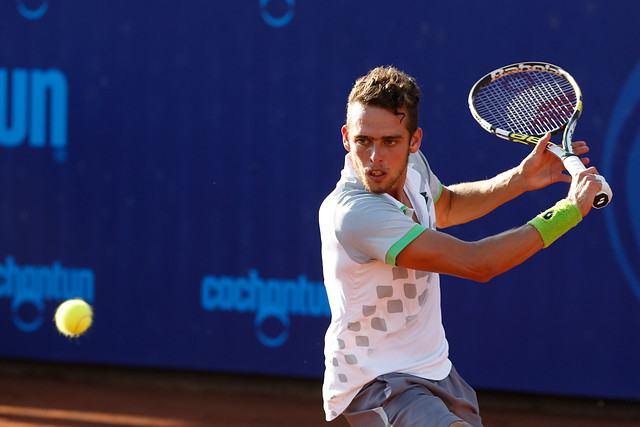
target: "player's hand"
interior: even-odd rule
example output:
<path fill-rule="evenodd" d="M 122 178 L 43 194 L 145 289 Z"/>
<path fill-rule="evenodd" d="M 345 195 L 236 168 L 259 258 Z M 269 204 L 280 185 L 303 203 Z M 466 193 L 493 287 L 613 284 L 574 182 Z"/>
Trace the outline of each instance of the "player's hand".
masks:
<path fill-rule="evenodd" d="M 602 188 L 602 183 L 596 176 L 598 173 L 595 167 L 591 167 L 576 175 L 571 181 L 571 185 L 568 194 L 567 198 L 577 206 L 583 217 L 587 215 L 592 207 L 593 201 L 596 195 Z"/>
<path fill-rule="evenodd" d="M 571 182 L 571 176 L 565 173 L 565 168 L 559 158 L 546 150 L 546 146 L 551 136 L 548 132 L 538 143 L 527 157 L 520 163 L 521 175 L 524 180 L 524 187 L 525 191 L 535 190 L 546 186 L 555 182 Z M 572 143 L 574 153 L 579 156 L 588 152 L 589 148 L 585 141 L 577 141 Z M 588 164 L 589 158 L 580 159 L 584 165 Z"/>

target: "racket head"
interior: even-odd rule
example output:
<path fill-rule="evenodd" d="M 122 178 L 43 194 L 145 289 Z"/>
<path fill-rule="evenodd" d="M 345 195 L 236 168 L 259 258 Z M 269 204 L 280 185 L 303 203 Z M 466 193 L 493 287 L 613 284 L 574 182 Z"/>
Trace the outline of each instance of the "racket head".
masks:
<path fill-rule="evenodd" d="M 484 129 L 504 139 L 534 145 L 548 132 L 554 135 L 564 132 L 563 149 L 572 154 L 571 141 L 573 130 L 582 110 L 582 95 L 579 87 L 571 75 L 556 65 L 543 62 L 521 62 L 496 69 L 484 76 L 476 82 L 470 91 L 468 99 L 469 108 L 473 116 Z"/>

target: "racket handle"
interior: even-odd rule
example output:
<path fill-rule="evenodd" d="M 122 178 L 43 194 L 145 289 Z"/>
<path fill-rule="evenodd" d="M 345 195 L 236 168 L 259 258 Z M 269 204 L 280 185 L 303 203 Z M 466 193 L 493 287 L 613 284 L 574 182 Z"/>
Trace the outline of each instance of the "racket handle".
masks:
<path fill-rule="evenodd" d="M 609 185 L 603 176 L 599 175 L 595 175 L 597 179 L 601 182 L 602 186 L 601 190 L 594 199 L 593 206 L 598 209 L 605 207 L 612 199 L 612 191 Z"/>
<path fill-rule="evenodd" d="M 602 189 L 595 197 L 593 203 L 593 207 L 599 209 L 604 207 L 612 200 L 612 191 L 610 187 L 603 176 L 599 175 L 594 175 L 602 183 Z M 586 169 L 584 165 L 576 155 L 568 155 L 563 158 L 563 163 L 568 172 L 573 176 Z"/>

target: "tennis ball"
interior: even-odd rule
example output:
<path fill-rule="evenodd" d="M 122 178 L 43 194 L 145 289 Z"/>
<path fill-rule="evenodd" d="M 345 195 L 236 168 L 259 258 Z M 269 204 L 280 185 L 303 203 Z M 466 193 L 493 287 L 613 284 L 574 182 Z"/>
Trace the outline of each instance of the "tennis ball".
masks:
<path fill-rule="evenodd" d="M 58 329 L 62 334 L 71 337 L 75 337 L 85 332 L 92 325 L 93 312 L 91 306 L 81 299 L 72 299 L 64 302 L 57 308 L 55 315 L 55 322 Z"/>

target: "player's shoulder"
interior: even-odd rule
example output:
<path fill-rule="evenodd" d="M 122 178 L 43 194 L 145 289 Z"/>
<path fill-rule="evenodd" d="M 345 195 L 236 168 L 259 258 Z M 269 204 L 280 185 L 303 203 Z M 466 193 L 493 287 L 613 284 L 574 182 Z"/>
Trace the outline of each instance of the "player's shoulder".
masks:
<path fill-rule="evenodd" d="M 324 199 L 324 204 L 340 205 L 341 204 L 349 204 L 356 200 L 365 200 L 370 196 L 375 196 L 375 194 L 368 191 L 359 180 L 353 177 L 343 177 L 336 185 L 335 189 Z"/>
<path fill-rule="evenodd" d="M 382 195 L 373 193 L 364 189 L 352 188 L 354 189 L 347 189 L 336 196 L 336 204 L 337 208 L 345 213 L 365 211 L 374 207 L 383 205 L 384 206 L 389 205 L 388 199 Z"/>
<path fill-rule="evenodd" d="M 321 205 L 319 213 L 321 222 L 338 232 L 350 234 L 357 230 L 368 227 L 373 216 L 383 208 L 386 203 L 383 196 L 369 192 L 365 189 L 347 185 L 348 186 L 339 186 L 331 193 L 327 196 Z"/>
<path fill-rule="evenodd" d="M 353 189 L 341 193 L 336 200 L 334 220 L 337 228 L 347 230 L 359 229 L 379 222 L 390 216 L 402 213 L 401 211 L 389 198 L 382 194 L 377 194 L 364 190 Z"/>

